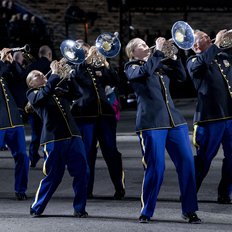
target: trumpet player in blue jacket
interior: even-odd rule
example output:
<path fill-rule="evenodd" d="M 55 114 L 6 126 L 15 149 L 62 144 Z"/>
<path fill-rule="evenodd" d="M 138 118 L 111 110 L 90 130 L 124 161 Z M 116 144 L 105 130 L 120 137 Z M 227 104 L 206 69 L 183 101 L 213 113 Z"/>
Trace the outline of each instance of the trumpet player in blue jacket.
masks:
<path fill-rule="evenodd" d="M 70 112 L 70 99 L 64 94 L 57 90 L 57 86 L 61 83 L 60 73 L 61 67 L 59 62 L 53 61 L 51 64 L 52 73 L 48 80 L 46 78 L 43 73 L 37 70 L 32 70 L 27 77 L 27 82 L 29 89 L 27 93 L 27 97 L 34 110 L 38 114 L 42 121 L 41 143 L 45 157 L 43 168 L 43 172 L 45 176 L 41 181 L 30 209 L 30 214 L 33 216 L 40 216 L 43 212 L 47 204 L 60 183 L 64 174 L 66 165 L 69 173 L 73 178 L 72 186 L 75 194 L 73 202 L 74 214 L 75 217 L 86 217 L 89 215 L 85 210 L 87 195 L 87 187 L 89 175 L 89 170 L 85 154 L 85 150 L 83 142 L 81 138 L 80 132 Z"/>
<path fill-rule="evenodd" d="M 163 179 L 165 167 L 165 147 L 175 166 L 177 171 L 181 197 L 180 195 L 182 210 L 182 217 L 190 223 L 199 223 L 201 222 L 196 213 L 198 209 L 195 179 L 194 164 L 192 151 L 188 133 L 188 127 L 186 122 L 182 115 L 176 110 L 169 91 L 170 78 L 177 78 L 181 81 L 185 81 L 186 75 L 185 70 L 179 58 L 175 55 L 166 61 L 163 60 L 164 56 L 163 49 L 165 43 L 169 42 L 161 37 L 156 40 L 156 48 L 155 52 L 151 54 L 147 44 L 141 38 L 135 38 L 128 42 L 126 47 L 126 51 L 129 61 L 125 66 L 125 73 L 136 95 L 137 103 L 136 131 L 139 138 L 142 152 L 142 160 L 144 168 L 144 175 L 141 198 L 142 207 L 139 219 L 140 223 L 147 223 L 153 215 L 155 208 L 158 195 Z"/>
<path fill-rule="evenodd" d="M 224 158 L 222 164 L 221 179 L 218 188 L 218 203 L 228 204 L 231 203 L 232 181 L 232 105 L 232 59 L 230 54 L 231 48 L 227 50 L 221 48 L 220 45 L 224 43 L 223 40 L 224 36 L 228 36 L 224 38 L 225 42 L 232 35 L 227 34 L 227 30 L 222 30 L 217 33 L 214 43 L 206 33 L 202 31 L 195 31 L 195 42 L 192 49 L 196 54 L 187 60 L 187 68 L 197 92 L 197 104 L 194 119 L 194 133 L 193 140 L 197 153 L 195 157 L 196 181 L 197 191 L 200 189 L 201 185 L 209 170 L 213 158 L 217 155 L 220 145 L 222 145 Z"/>
<path fill-rule="evenodd" d="M 16 199 L 21 200 L 26 200 L 27 198 L 26 192 L 28 180 L 29 160 L 26 150 L 25 132 L 23 122 L 14 98 L 8 87 L 7 80 L 8 75 L 12 70 L 12 66 L 13 59 L 11 53 L 11 49 L 7 48 L 3 48 L 0 52 L 1 57 L 0 62 L 0 115 L 1 113 L 0 122 L 0 148 L 3 144 L 7 144 L 10 150 L 15 162 L 15 191 Z"/>
<path fill-rule="evenodd" d="M 111 105 L 106 95 L 105 88 L 107 86 L 115 86 L 117 83 L 117 76 L 115 71 L 110 66 L 104 57 L 100 54 L 95 46 L 92 46 L 89 51 L 85 61 L 76 68 L 76 75 L 74 79 L 73 86 L 77 86 L 73 90 L 80 93 L 80 97 L 73 102 L 71 111 L 81 132 L 82 137 L 85 145 L 87 158 L 90 170 L 90 178 L 88 186 L 88 197 L 92 197 L 94 181 L 94 172 L 96 157 L 96 145 L 98 140 L 104 158 L 106 162 L 115 191 L 114 195 L 114 199 L 119 200 L 123 199 L 125 194 L 124 173 L 121 153 L 117 150 L 116 131 L 116 125 L 117 123 L 114 110 Z"/>

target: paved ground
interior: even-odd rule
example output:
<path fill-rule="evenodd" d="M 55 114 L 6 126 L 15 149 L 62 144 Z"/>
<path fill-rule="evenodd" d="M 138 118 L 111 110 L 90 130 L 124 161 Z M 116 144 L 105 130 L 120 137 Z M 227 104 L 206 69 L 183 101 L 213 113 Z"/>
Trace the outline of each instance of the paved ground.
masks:
<path fill-rule="evenodd" d="M 140 208 L 140 198 L 141 184 L 143 177 L 143 173 L 140 150 L 137 138 L 134 133 L 135 110 L 132 109 L 122 112 L 122 118 L 118 126 L 118 147 L 123 156 L 123 163 L 125 171 L 126 183 L 126 199 L 118 201 L 112 199 L 114 192 L 105 163 L 100 152 L 96 164 L 96 177 L 94 189 L 95 199 L 88 200 L 86 209 L 89 214 L 89 218 L 83 219 L 73 218 L 72 201 L 73 194 L 71 186 L 71 179 L 66 172 L 62 182 L 45 210 L 43 217 L 39 218 L 31 218 L 29 214 L 29 208 L 33 197 L 42 176 L 42 158 L 36 168 L 30 170 L 28 192 L 29 200 L 20 202 L 14 199 L 13 183 L 14 179 L 13 173 L 14 163 L 12 158 L 9 152 L 0 152 L 0 232 L 31 232 L 38 231 L 43 232 L 78 231 L 95 232 L 109 231 L 122 232 L 126 231 L 131 232 L 137 231 L 178 232 L 199 231 L 210 232 L 217 232 L 232 231 L 232 205 L 220 205 L 216 203 L 217 191 L 217 184 L 220 178 L 220 171 L 222 160 L 222 152 L 221 150 L 213 162 L 211 169 L 199 193 L 199 210 L 198 215 L 202 218 L 203 223 L 199 225 L 191 225 L 185 222 L 181 217 L 177 176 L 173 165 L 168 156 L 166 156 L 166 169 L 164 181 L 159 196 L 155 213 L 150 224 L 143 225 L 138 223 L 138 219 Z M 186 100 L 176 101 L 177 108 L 184 114 L 190 125 L 190 138 L 191 136 L 191 119 L 195 102 L 193 98 Z M 27 129 L 27 139 L 29 139 L 29 134 Z"/>

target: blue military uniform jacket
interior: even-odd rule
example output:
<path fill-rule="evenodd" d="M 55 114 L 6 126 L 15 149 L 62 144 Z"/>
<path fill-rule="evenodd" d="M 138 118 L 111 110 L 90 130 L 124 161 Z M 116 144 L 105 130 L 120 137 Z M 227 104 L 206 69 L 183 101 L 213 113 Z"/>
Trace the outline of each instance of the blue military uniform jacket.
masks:
<path fill-rule="evenodd" d="M 76 76 L 74 80 L 76 83 L 75 87 L 74 92 L 79 93 L 79 97 L 74 102 L 72 106 L 72 113 L 75 118 L 89 118 L 101 116 L 111 116 L 115 117 L 114 111 L 110 103 L 107 98 L 105 91 L 106 85 L 115 86 L 117 83 L 117 75 L 115 71 L 111 69 L 106 68 L 105 66 L 97 68 L 94 67 L 85 63 L 81 63 L 76 70 Z M 102 76 L 97 76 L 95 72 L 101 72 Z"/>
<path fill-rule="evenodd" d="M 27 89 L 25 70 L 23 66 L 18 63 L 14 61 L 13 61 L 11 65 L 10 66 L 10 71 L 7 75 L 5 79 L 7 81 L 8 87 L 15 101 L 17 106 L 22 113 L 27 103 L 26 92 L 28 88 Z"/>
<path fill-rule="evenodd" d="M 178 59 L 174 61 L 170 59 L 165 66 L 161 61 L 164 57 L 163 53 L 157 50 L 146 62 L 138 60 L 128 62 L 125 66 L 125 72 L 130 83 L 136 95 L 137 99 L 137 106 L 136 129 L 137 131 L 144 130 L 156 129 L 171 128 L 182 124 L 186 124 L 186 122 L 182 115 L 176 110 L 172 99 L 170 94 L 169 89 L 170 78 L 176 78 L 180 80 L 185 80 L 186 76 L 185 70 L 183 66 L 181 61 Z"/>
<path fill-rule="evenodd" d="M 194 123 L 198 123 L 212 121 L 228 119 L 232 118 L 232 65 L 232 60 L 229 54 L 221 51 L 217 46 L 213 44 L 207 50 L 202 53 L 195 55 L 191 57 L 187 60 L 187 68 L 191 78 L 197 91 L 198 96 L 198 100 L 194 117 Z"/>
<path fill-rule="evenodd" d="M 55 89 L 57 85 L 60 81 L 59 75 L 52 74 L 49 78 L 45 86 L 39 88 L 35 88 L 29 89 L 27 93 L 27 97 L 36 112 L 40 117 L 42 119 L 43 125 L 41 137 L 41 144 L 43 144 L 60 140 L 68 139 L 72 137 L 72 136 L 76 136 L 80 137 L 80 132 L 77 127 L 76 123 L 71 114 L 70 109 L 70 101 L 63 96 L 60 96 L 55 93 Z"/>
<path fill-rule="evenodd" d="M 7 83 L 3 76 L 7 71 L 8 73 L 8 65 L 3 63 L 4 62 L 0 61 L 0 116 L 0 130 L 14 127 L 19 126 L 23 126 L 23 122 L 14 99 L 7 85 Z"/>

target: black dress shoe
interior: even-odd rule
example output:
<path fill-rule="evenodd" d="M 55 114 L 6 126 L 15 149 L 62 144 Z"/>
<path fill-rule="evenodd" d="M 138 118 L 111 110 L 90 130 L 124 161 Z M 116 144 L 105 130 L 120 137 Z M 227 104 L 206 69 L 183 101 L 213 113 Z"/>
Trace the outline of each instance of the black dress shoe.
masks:
<path fill-rule="evenodd" d="M 125 194 L 125 190 L 123 189 L 121 190 L 116 190 L 115 194 L 114 195 L 114 199 L 117 200 L 122 200 L 124 198 Z"/>
<path fill-rule="evenodd" d="M 30 215 L 33 217 L 39 217 L 41 215 L 37 213 L 36 212 L 31 206 L 30 209 Z"/>
<path fill-rule="evenodd" d="M 4 146 L 0 147 L 0 151 L 7 151 L 8 149 L 7 145 L 2 145 Z"/>
<path fill-rule="evenodd" d="M 26 193 L 21 193 L 15 192 L 16 199 L 22 201 L 23 200 L 27 200 L 27 196 Z"/>
<path fill-rule="evenodd" d="M 88 213 L 86 211 L 82 212 L 74 211 L 74 215 L 73 213 L 74 217 L 83 218 L 87 218 L 88 217 Z"/>
<path fill-rule="evenodd" d="M 142 223 L 149 223 L 150 219 L 150 217 L 143 215 L 142 214 L 139 218 L 139 222 Z"/>
<path fill-rule="evenodd" d="M 222 204 L 231 204 L 231 198 L 229 196 L 225 196 L 219 195 L 217 201 L 217 203 Z"/>
<path fill-rule="evenodd" d="M 182 218 L 188 221 L 188 223 L 195 224 L 199 224 L 201 223 L 201 219 L 199 218 L 195 212 L 191 213 L 188 213 L 182 214 Z"/>

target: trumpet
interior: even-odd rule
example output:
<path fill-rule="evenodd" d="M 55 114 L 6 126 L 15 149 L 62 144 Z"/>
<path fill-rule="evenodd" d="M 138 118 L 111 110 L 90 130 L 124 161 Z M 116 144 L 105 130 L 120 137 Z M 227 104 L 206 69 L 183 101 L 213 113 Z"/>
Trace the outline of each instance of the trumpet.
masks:
<path fill-rule="evenodd" d="M 119 33 L 117 32 L 112 33 L 108 32 L 103 32 L 105 33 L 100 34 L 97 38 L 95 42 L 95 45 L 97 49 L 103 56 L 107 58 L 111 58 L 117 56 L 120 51 L 121 47 L 121 44 L 119 38 L 118 39 Z"/>
<path fill-rule="evenodd" d="M 22 47 L 11 48 L 7 53 L 7 54 L 11 52 L 15 52 L 20 51 L 28 53 L 30 52 L 30 46 L 27 44 L 26 44 Z"/>
<path fill-rule="evenodd" d="M 165 40 L 162 51 L 165 55 L 164 61 L 166 59 L 173 58 L 176 53 L 177 55 L 178 50 L 177 47 L 181 48 L 179 49 L 187 50 L 193 47 L 193 45 L 195 41 L 194 32 L 192 28 L 191 28 L 189 24 L 183 21 L 176 21 L 178 22 L 174 23 L 171 30 L 172 38 L 166 41 Z M 149 48 L 150 49 L 155 49 L 156 46 L 155 45 Z"/>
<path fill-rule="evenodd" d="M 26 107 L 25 105 L 24 109 L 27 114 L 35 112 L 34 111 L 34 110 L 30 102 L 27 102 Z"/>
<path fill-rule="evenodd" d="M 14 52 L 21 51 L 28 53 L 30 52 L 30 47 L 27 43 L 26 45 L 22 47 L 10 48 L 12 49 L 6 48 L 0 51 L 1 59 L 4 60 L 8 55 L 9 54 Z"/>
<path fill-rule="evenodd" d="M 165 58 L 163 59 L 162 60 L 162 61 L 170 58 L 171 59 L 178 53 L 178 49 L 177 48 L 173 43 L 174 43 L 172 39 L 168 39 L 170 40 L 166 40 L 163 45 L 162 50 L 162 51 L 164 54 Z M 156 45 L 149 47 L 148 50 L 152 50 L 151 51 L 156 48 Z"/>
<path fill-rule="evenodd" d="M 58 61 L 59 65 L 58 73 L 57 73 L 60 77 L 62 80 L 66 78 L 70 78 L 70 76 L 74 75 L 75 69 L 71 68 L 73 67 L 66 62 L 69 61 L 64 58 L 62 58 L 62 59 Z M 52 70 L 51 70 L 45 74 L 45 77 L 47 77 L 51 74 Z M 60 82 L 59 84 L 61 84 Z"/>
<path fill-rule="evenodd" d="M 227 31 L 222 38 L 222 40 L 220 42 L 219 47 L 222 49 L 228 49 L 232 47 L 232 29 L 231 29 Z M 214 42 L 215 40 L 215 38 L 210 41 Z"/>
<path fill-rule="evenodd" d="M 96 68 L 102 67 L 104 66 L 108 66 L 107 58 L 111 58 L 117 56 L 121 48 L 121 44 L 119 39 L 118 38 L 119 35 L 118 32 L 112 33 L 108 32 L 104 32 L 98 36 L 95 42 L 95 46 L 92 46 L 89 50 L 88 54 L 86 58 L 86 63 L 91 64 Z"/>
<path fill-rule="evenodd" d="M 86 58 L 86 62 L 89 64 L 90 64 L 96 68 L 99 68 L 105 66 L 106 60 L 106 59 L 99 51 L 96 46 L 92 46 L 89 50 L 88 54 Z"/>
<path fill-rule="evenodd" d="M 181 48 L 185 50 L 192 48 L 195 41 L 194 32 L 193 30 L 186 22 L 182 21 L 178 21 L 173 25 L 172 32 L 172 37 L 176 45 Z M 220 43 L 220 48 L 223 49 L 227 49 L 232 47 L 232 29 L 229 29 L 224 35 Z M 215 38 L 211 40 L 212 42 L 215 41 Z"/>
<path fill-rule="evenodd" d="M 63 57 L 59 62 L 61 67 L 59 71 L 59 76 L 63 79 L 66 77 L 70 77 L 71 74 L 72 76 L 74 69 L 67 63 L 69 62 L 73 64 L 81 64 L 85 59 L 85 54 L 83 49 L 82 48 L 82 44 L 77 42 L 76 41 L 67 39 L 67 40 L 62 41 L 61 45 L 60 46 L 60 50 Z M 50 70 L 49 72 L 45 74 L 46 77 L 51 74 L 52 71 Z"/>
<path fill-rule="evenodd" d="M 59 61 L 58 62 L 59 66 L 57 75 L 58 74 L 60 77 L 61 79 L 70 78 L 70 77 L 73 73 L 75 71 L 72 67 L 72 66 L 68 64 L 66 59 L 64 58 L 63 58 Z"/>
<path fill-rule="evenodd" d="M 68 39 L 63 41 L 60 46 L 60 50 L 64 58 L 68 61 L 73 64 L 79 64 L 84 62 L 85 58 L 85 53 L 82 47 L 83 44 L 75 41 L 71 40 Z"/>
<path fill-rule="evenodd" d="M 68 65 L 68 62 L 75 65 L 83 63 L 85 59 L 85 53 L 83 48 L 82 47 L 83 44 L 79 42 L 71 40 L 65 40 L 61 43 L 60 48 L 60 50 L 63 56 L 63 57 L 59 62 L 61 65 L 61 67 L 59 71 L 59 74 L 62 79 L 66 78 L 70 78 L 74 73 L 75 71 L 69 63 Z"/>

